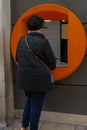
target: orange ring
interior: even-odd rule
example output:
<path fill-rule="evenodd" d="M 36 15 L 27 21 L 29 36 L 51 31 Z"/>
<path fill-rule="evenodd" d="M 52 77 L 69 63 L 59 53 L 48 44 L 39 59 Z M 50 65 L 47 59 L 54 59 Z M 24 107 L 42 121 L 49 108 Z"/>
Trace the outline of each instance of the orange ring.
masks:
<path fill-rule="evenodd" d="M 15 58 L 17 46 L 19 40 L 21 36 L 23 36 L 27 34 L 26 22 L 29 18 L 31 15 L 35 14 L 44 18 L 44 19 L 59 20 L 65 19 L 68 20 L 68 66 L 66 67 L 56 67 L 56 68 L 53 72 L 54 78 L 55 80 L 59 80 L 64 78 L 70 75 L 78 68 L 82 61 L 84 57 L 86 50 L 86 35 L 83 27 L 81 23 L 74 13 L 73 13 L 68 9 L 62 6 L 54 4 L 42 4 L 37 6 L 36 6 L 30 9 L 21 16 L 17 22 L 13 30 L 11 38 L 11 49 L 12 55 L 14 59 L 15 62 L 17 63 Z"/>

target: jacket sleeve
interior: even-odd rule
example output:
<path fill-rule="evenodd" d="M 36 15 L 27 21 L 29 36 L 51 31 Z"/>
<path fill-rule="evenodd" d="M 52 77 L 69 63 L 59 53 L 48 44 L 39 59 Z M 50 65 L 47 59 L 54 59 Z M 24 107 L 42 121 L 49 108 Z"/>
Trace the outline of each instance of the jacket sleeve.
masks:
<path fill-rule="evenodd" d="M 43 50 L 44 56 L 48 66 L 51 70 L 54 70 L 56 67 L 56 59 L 50 45 L 47 39 L 46 42 L 44 44 Z"/>

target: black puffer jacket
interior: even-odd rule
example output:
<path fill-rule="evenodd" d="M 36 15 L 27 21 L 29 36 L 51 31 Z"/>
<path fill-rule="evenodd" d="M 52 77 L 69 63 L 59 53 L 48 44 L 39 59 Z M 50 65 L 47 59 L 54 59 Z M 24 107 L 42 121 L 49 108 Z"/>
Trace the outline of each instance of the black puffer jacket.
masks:
<path fill-rule="evenodd" d="M 19 42 L 16 54 L 16 60 L 18 61 L 17 78 L 17 85 L 25 90 L 35 92 L 47 91 L 50 87 L 51 86 L 50 79 L 50 74 L 46 68 L 40 62 L 36 60 L 29 50 L 25 42 L 25 38 L 23 37 L 22 37 Z M 53 70 L 56 66 L 56 63 L 54 55 L 50 47 L 48 40 L 46 39 L 45 38 L 43 34 L 36 32 L 31 32 L 27 37 L 26 35 L 29 44 L 35 54 L 45 63 L 46 63 L 49 68 Z"/>

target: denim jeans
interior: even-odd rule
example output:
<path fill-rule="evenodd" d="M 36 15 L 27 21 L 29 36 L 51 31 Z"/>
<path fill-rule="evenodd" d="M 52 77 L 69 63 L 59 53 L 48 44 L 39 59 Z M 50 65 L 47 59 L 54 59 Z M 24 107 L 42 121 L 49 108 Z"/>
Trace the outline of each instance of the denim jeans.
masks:
<path fill-rule="evenodd" d="M 29 92 L 26 102 L 24 108 L 22 119 L 22 127 L 25 128 L 27 128 L 30 124 L 30 130 L 38 130 L 38 126 L 40 117 L 43 104 L 46 93 L 47 92 L 39 92 L 37 93 Z"/>

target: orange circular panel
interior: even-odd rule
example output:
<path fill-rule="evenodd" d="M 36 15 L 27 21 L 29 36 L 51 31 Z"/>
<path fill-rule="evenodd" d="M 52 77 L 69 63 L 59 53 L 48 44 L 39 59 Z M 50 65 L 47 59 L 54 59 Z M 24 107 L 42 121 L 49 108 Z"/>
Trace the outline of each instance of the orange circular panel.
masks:
<path fill-rule="evenodd" d="M 78 18 L 77 18 L 75 14 L 74 14 L 68 9 L 62 6 L 54 4 L 42 4 L 37 6 L 36 6 L 30 9 L 21 16 L 17 22 L 13 30 L 11 38 L 11 49 L 12 55 L 16 63 L 17 63 L 15 58 L 16 54 L 17 45 L 19 40 L 21 36 L 25 36 L 27 33 L 26 22 L 29 18 L 31 15 L 35 14 L 44 18 L 44 19 L 57 20 L 64 20 L 62 19 L 68 20 L 68 47 L 67 51 L 68 55 L 68 63 L 67 67 L 56 67 L 56 68 L 53 72 L 54 77 L 55 81 L 58 80 L 62 79 L 70 75 L 71 74 L 78 68 L 82 61 L 84 57 L 86 50 L 86 35 L 82 25 Z"/>

